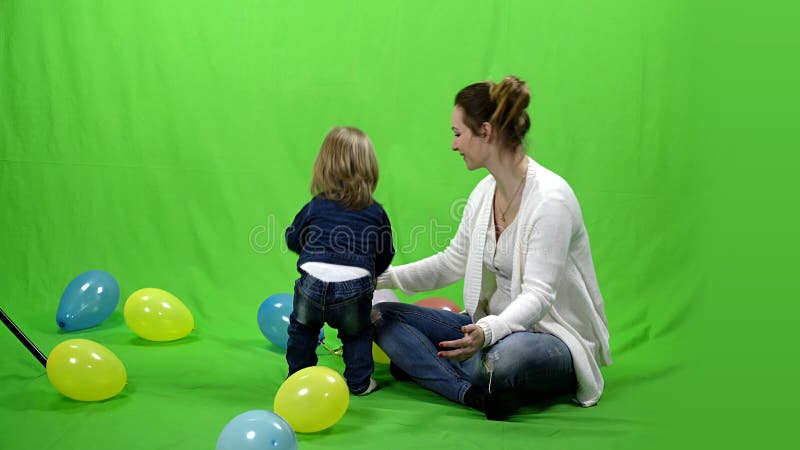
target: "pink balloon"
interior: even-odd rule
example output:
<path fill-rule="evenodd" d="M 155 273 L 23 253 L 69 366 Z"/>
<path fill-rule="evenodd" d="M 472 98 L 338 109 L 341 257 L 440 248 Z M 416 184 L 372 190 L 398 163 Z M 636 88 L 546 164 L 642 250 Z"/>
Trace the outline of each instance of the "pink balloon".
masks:
<path fill-rule="evenodd" d="M 461 307 L 454 302 L 448 299 L 440 297 L 433 297 L 420 300 L 414 303 L 416 305 L 430 308 L 435 309 L 440 309 L 458 313 L 462 311 Z"/>

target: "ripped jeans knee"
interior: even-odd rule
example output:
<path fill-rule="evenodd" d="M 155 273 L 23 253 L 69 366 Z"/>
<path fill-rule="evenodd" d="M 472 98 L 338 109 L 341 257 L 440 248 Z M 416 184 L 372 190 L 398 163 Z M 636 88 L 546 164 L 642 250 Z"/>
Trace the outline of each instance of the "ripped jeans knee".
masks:
<path fill-rule="evenodd" d="M 491 347 L 484 349 L 475 376 L 475 383 L 486 387 L 490 392 L 511 390 L 560 391 L 574 389 L 575 374 L 571 355 L 566 345 L 557 337 L 545 333 L 527 332 L 514 332 Z"/>
<path fill-rule="evenodd" d="M 495 368 L 495 363 L 500 356 L 496 352 L 488 351 L 483 351 L 479 357 L 479 362 L 476 373 L 473 379 L 473 384 L 486 388 L 491 393 L 493 388 L 493 384 Z"/>
<path fill-rule="evenodd" d="M 378 327 L 382 326 L 383 322 L 383 318 L 381 313 L 379 309 L 373 307 L 370 313 L 370 320 L 374 327 Z"/>

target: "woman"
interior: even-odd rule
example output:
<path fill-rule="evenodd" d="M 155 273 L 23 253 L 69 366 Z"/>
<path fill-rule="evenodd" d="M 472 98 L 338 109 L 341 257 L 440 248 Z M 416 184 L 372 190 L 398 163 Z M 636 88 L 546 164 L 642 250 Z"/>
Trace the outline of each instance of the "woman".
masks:
<path fill-rule="evenodd" d="M 581 406 L 593 406 L 600 398 L 604 385 L 600 367 L 611 363 L 606 319 L 579 204 L 567 182 L 526 156 L 523 140 L 531 124 L 526 110 L 530 97 L 526 83 L 510 75 L 499 84 L 489 81 L 468 85 L 457 94 L 452 115 L 453 147 L 464 159 L 468 170 L 485 168 L 491 173 L 479 183 L 470 196 L 456 235 L 445 251 L 411 264 L 390 268 L 378 278 L 377 289 L 398 288 L 408 294 L 440 288 L 464 278 L 464 315 L 401 303 L 380 303 L 374 307 L 375 340 L 392 360 L 391 373 L 398 379 L 407 378 L 451 400 L 481 410 L 489 420 L 503 419 L 513 410 L 507 399 L 527 400 L 571 394 Z"/>

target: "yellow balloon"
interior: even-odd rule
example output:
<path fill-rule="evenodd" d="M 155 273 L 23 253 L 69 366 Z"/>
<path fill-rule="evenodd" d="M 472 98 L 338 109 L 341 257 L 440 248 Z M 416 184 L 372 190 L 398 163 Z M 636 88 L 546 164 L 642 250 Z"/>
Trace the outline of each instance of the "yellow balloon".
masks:
<path fill-rule="evenodd" d="M 284 381 L 277 392 L 274 402 L 274 412 L 286 420 L 295 432 L 311 433 L 327 429 L 339 421 L 345 413 L 349 404 L 349 391 L 345 381 L 340 374 L 329 368 L 321 366 L 313 366 L 298 371 Z"/>
<path fill-rule="evenodd" d="M 390 359 L 382 349 L 373 341 L 372 348 L 372 353 L 374 362 L 382 364 L 390 364 Z"/>
<path fill-rule="evenodd" d="M 166 291 L 155 288 L 145 288 L 136 291 L 126 300 L 124 308 L 124 319 L 129 328 L 141 338 L 153 341 L 171 341 L 183 338 L 189 334 L 194 327 L 194 319 L 192 314 L 186 306 L 174 295 Z"/>
<path fill-rule="evenodd" d="M 113 352 L 104 346 L 91 340 L 81 339 L 70 339 L 59 344 L 51 351 L 46 364 L 47 376 L 54 388 L 67 397 L 82 401 L 100 401 L 116 396 L 126 385 L 127 377 L 126 370 L 123 364 Z"/>

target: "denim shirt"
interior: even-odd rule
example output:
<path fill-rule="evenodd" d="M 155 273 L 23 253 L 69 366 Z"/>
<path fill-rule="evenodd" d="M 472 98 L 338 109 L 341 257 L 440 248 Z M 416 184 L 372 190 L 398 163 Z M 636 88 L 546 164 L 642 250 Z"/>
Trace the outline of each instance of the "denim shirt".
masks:
<path fill-rule="evenodd" d="M 375 278 L 388 268 L 395 253 L 390 222 L 382 206 L 377 202 L 362 210 L 349 210 L 337 202 L 316 197 L 302 208 L 284 235 L 289 249 L 300 255 L 297 263 L 298 267 L 307 262 L 319 262 L 364 268 Z"/>

